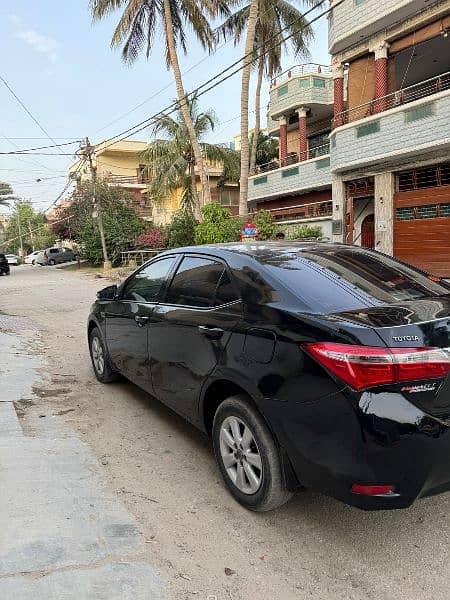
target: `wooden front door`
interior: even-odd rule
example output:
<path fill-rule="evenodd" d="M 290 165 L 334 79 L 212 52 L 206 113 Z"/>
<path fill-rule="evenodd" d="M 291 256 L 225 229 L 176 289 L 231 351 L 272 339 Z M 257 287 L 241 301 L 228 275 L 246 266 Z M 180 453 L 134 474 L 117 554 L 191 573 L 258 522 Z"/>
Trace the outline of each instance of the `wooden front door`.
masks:
<path fill-rule="evenodd" d="M 375 246 L 375 225 L 374 214 L 370 214 L 365 217 L 361 225 L 361 247 L 373 249 Z"/>

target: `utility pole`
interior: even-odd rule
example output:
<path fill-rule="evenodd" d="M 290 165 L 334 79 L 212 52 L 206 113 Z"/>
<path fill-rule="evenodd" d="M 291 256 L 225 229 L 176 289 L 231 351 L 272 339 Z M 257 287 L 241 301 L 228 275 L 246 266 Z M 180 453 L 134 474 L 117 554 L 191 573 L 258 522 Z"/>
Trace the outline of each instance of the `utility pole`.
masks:
<path fill-rule="evenodd" d="M 28 220 L 28 227 L 30 235 L 31 244 L 32 246 L 32 250 L 35 251 L 34 236 L 33 230 L 32 229 L 30 220 Z"/>
<path fill-rule="evenodd" d="M 91 175 L 92 185 L 92 201 L 98 224 L 104 261 L 103 266 L 104 270 L 111 269 L 111 263 L 108 258 L 107 250 L 105 240 L 102 217 L 101 203 L 97 202 L 96 193 L 97 169 L 96 165 L 93 164 L 93 156 L 95 149 L 91 146 L 88 138 L 86 136 L 84 154 L 88 158 Z"/>
<path fill-rule="evenodd" d="M 22 234 L 21 230 L 20 213 L 20 205 L 17 210 L 18 230 L 20 246 L 20 252 L 19 250 L 20 258 L 24 258 L 24 252 Z"/>

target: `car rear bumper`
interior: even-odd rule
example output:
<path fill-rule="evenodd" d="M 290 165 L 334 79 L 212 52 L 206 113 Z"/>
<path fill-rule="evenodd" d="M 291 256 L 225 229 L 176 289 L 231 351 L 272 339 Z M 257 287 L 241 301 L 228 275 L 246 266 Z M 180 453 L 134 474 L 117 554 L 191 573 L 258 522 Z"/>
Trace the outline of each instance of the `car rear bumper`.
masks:
<path fill-rule="evenodd" d="M 263 410 L 288 457 L 299 483 L 303 486 L 326 494 L 353 506 L 368 510 L 382 510 L 408 507 L 419 497 L 429 496 L 450 490 L 450 428 L 409 403 L 401 394 L 383 393 L 364 393 L 358 398 L 345 392 L 339 392 L 310 404 L 298 401 L 280 403 L 275 400 L 265 400 Z M 352 484 L 394 486 L 394 493 L 383 496 L 370 496 L 352 493 Z"/>

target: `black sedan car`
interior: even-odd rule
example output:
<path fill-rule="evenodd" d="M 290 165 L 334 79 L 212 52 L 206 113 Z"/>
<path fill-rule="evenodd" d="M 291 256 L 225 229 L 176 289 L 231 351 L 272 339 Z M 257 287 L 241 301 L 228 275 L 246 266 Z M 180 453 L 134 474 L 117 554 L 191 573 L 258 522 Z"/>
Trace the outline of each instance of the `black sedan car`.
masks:
<path fill-rule="evenodd" d="M 10 268 L 8 260 L 5 254 L 1 253 L 0 254 L 0 275 L 9 275 L 10 273 Z"/>
<path fill-rule="evenodd" d="M 384 255 L 354 246 L 318 243 L 262 242 L 185 248 L 164 252 L 132 274 L 120 287 L 111 286 L 99 292 L 88 321 L 89 346 L 96 377 L 105 384 L 123 375 L 212 436 L 215 455 L 227 488 L 240 503 L 253 510 L 269 510 L 284 504 L 297 489 L 311 488 L 363 509 L 389 509 L 409 506 L 419 497 L 450 490 L 450 287 L 443 282 Z"/>

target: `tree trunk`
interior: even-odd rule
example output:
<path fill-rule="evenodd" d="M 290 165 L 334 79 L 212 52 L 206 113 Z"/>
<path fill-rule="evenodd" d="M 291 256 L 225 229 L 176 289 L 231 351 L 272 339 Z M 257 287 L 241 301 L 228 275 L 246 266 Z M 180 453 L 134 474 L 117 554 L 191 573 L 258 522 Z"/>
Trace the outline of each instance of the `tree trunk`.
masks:
<path fill-rule="evenodd" d="M 249 156 L 248 123 L 249 87 L 251 65 L 253 61 L 253 57 L 252 52 L 254 47 L 256 26 L 259 6 L 259 0 L 251 0 L 245 46 L 241 85 L 241 101 L 240 105 L 241 111 L 241 161 L 240 184 L 239 215 L 245 218 L 248 214 L 248 188 Z"/>
<path fill-rule="evenodd" d="M 189 165 L 190 176 L 191 180 L 191 191 L 193 202 L 192 208 L 194 215 L 197 220 L 201 220 L 202 215 L 201 214 L 198 199 L 197 187 L 197 183 L 194 163 L 191 161 Z"/>
<path fill-rule="evenodd" d="M 164 14 L 166 35 L 170 62 L 173 70 L 177 93 L 180 105 L 180 109 L 190 140 L 194 154 L 196 165 L 199 171 L 201 187 L 202 189 L 201 206 L 211 201 L 209 183 L 202 154 L 200 145 L 197 138 L 189 107 L 186 98 L 180 69 L 177 54 L 173 30 L 172 14 L 171 13 L 169 0 L 164 0 Z M 200 207 L 196 207 L 195 212 L 200 214 Z"/>
<path fill-rule="evenodd" d="M 255 173 L 257 150 L 258 141 L 260 130 L 260 114 L 261 94 L 261 90 L 264 68 L 264 56 L 262 52 L 262 47 L 259 51 L 258 65 L 257 82 L 255 94 L 255 124 L 250 159 L 249 175 L 254 175 Z"/>

